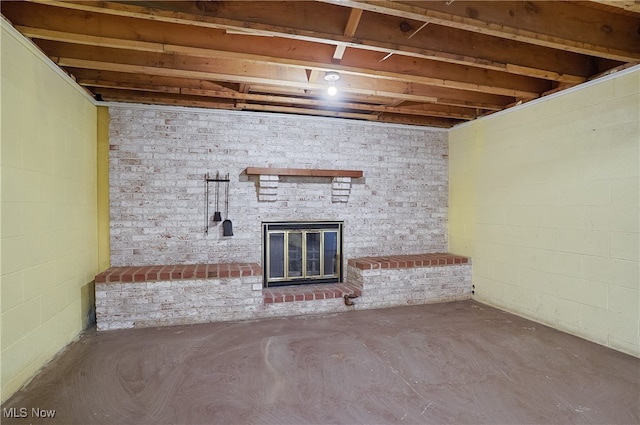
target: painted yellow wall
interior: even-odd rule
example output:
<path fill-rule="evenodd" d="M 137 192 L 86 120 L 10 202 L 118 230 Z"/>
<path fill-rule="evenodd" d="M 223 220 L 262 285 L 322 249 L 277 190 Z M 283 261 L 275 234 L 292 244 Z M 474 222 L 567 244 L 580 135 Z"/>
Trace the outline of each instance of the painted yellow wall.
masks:
<path fill-rule="evenodd" d="M 110 230 L 109 195 L 109 109 L 105 106 L 101 106 L 97 108 L 97 175 L 98 241 L 98 259 L 99 273 L 110 267 Z"/>
<path fill-rule="evenodd" d="M 1 44 L 1 225 L 0 229 L 1 376 L 2 402 L 8 398 L 61 349 L 77 336 L 86 324 L 93 291 L 92 281 L 98 270 L 97 238 L 96 169 L 96 155 L 97 111 L 90 98 L 68 79 L 52 69 L 40 53 L 2 19 Z"/>
<path fill-rule="evenodd" d="M 449 251 L 472 256 L 476 300 L 486 303 L 633 355 L 640 356 L 640 265 L 639 261 L 640 185 L 640 68 L 636 67 L 567 92 L 455 128 L 450 133 Z"/>

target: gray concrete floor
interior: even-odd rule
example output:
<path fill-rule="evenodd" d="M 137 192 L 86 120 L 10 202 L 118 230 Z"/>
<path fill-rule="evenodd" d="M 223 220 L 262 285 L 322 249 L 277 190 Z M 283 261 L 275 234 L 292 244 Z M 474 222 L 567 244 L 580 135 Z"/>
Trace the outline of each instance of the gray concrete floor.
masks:
<path fill-rule="evenodd" d="M 640 424 L 640 360 L 472 301 L 460 302 L 268 320 L 105 332 L 88 331 L 50 364 L 31 383 L 4 404 L 2 424 L 54 423 L 75 424 L 370 424 L 479 423 L 496 424 L 535 423 Z M 39 419 L 33 415 L 33 408 L 56 410 L 54 419 Z M 27 419 L 6 418 L 9 408 L 27 409 Z"/>

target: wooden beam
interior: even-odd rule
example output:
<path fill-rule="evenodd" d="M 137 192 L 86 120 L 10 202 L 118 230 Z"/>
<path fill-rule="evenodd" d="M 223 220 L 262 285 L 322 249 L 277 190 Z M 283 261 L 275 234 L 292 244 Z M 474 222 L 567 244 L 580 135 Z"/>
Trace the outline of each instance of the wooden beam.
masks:
<path fill-rule="evenodd" d="M 161 68 L 159 64 L 187 62 L 191 70 L 197 69 L 200 62 L 201 68 L 210 70 L 210 78 L 230 82 L 239 82 L 279 84 L 286 85 L 307 83 L 315 88 L 317 85 L 309 83 L 306 71 L 311 64 L 302 61 L 280 60 L 273 58 L 222 51 L 215 51 L 199 48 L 169 45 L 164 45 L 163 50 L 171 55 L 182 55 L 190 57 L 188 62 L 176 57 L 166 59 L 158 57 L 144 63 L 145 54 L 127 57 L 114 51 L 101 53 L 94 49 L 82 52 L 77 48 L 77 55 L 105 57 L 114 63 L 135 59 L 143 67 Z M 537 98 L 539 92 L 549 88 L 538 87 L 525 90 L 515 87 L 497 87 L 494 77 L 490 82 L 486 74 L 477 76 L 487 82 L 476 82 L 477 78 L 466 78 L 467 81 L 453 79 L 455 74 L 451 71 L 442 73 L 447 78 L 418 75 L 429 70 L 416 68 L 414 73 L 405 74 L 337 65 L 332 69 L 340 71 L 343 78 L 341 89 L 362 93 L 367 91 L 362 88 L 377 84 L 379 90 L 387 92 L 410 92 L 408 85 L 417 84 L 523 98 Z M 48 49 L 50 54 L 56 56 L 71 55 L 68 50 L 60 46 L 51 45 Z M 74 37 L 62 34 L 58 41 L 69 41 Z M 205 61 L 197 62 L 193 58 L 213 59 L 216 61 Z M 333 70 L 322 64 L 318 71 Z M 380 81 L 372 83 L 371 79 Z M 504 83 L 510 82 L 504 78 Z M 347 78 L 351 81 L 344 82 Z M 460 75 L 461 79 L 466 75 Z M 48 35 L 52 37 L 51 31 Z"/>
<path fill-rule="evenodd" d="M 95 36 L 79 33 L 72 33 L 25 26 L 15 24 L 15 28 L 26 37 L 45 40 L 59 41 L 91 46 L 112 48 L 161 53 L 165 52 L 164 44 L 136 40 L 118 39 L 109 37 Z"/>
<path fill-rule="evenodd" d="M 156 45 L 155 49 L 168 54 L 179 55 L 201 58 L 216 59 L 219 66 L 224 64 L 218 59 L 230 59 L 238 62 L 229 66 L 224 81 L 242 82 L 242 79 L 228 79 L 233 70 L 239 70 L 248 78 L 245 64 L 260 64 L 262 68 L 269 67 L 300 69 L 307 73 L 307 69 L 311 66 L 320 72 L 339 70 L 343 76 L 348 75 L 368 79 L 377 79 L 402 83 L 412 83 L 509 96 L 533 99 L 538 97 L 538 91 L 496 86 L 495 78 L 489 83 L 486 74 L 479 75 L 475 80 L 486 79 L 486 83 L 481 82 L 475 83 L 466 81 L 473 81 L 469 70 L 463 78 L 456 80 L 452 71 L 442 72 L 442 76 L 447 75 L 447 79 L 422 75 L 427 69 L 417 67 L 410 73 L 389 72 L 382 70 L 384 67 L 374 70 L 348 66 L 335 66 L 331 68 L 324 64 L 231 52 L 184 46 L 163 44 Z M 93 42 L 110 45 L 117 49 L 121 45 L 131 43 L 122 43 L 118 40 L 102 37 L 82 37 L 76 38 L 76 34 L 72 34 L 59 31 L 46 31 L 25 27 L 21 27 L 25 34 L 35 38 L 42 37 L 47 40 L 93 46 Z M 145 45 L 140 51 L 146 52 L 150 48 Z M 508 79 L 502 79 L 504 83 L 509 83 Z M 135 45 L 126 48 L 136 49 Z M 306 74 L 308 83 L 310 75 Z M 119 61 L 114 58 L 112 62 Z M 174 62 L 175 58 L 168 61 Z M 252 69 L 255 73 L 255 65 Z"/>
<path fill-rule="evenodd" d="M 410 101 L 434 103 L 458 107 L 500 110 L 507 104 L 514 100 L 508 97 L 492 95 L 476 92 L 466 92 L 431 86 L 412 85 L 395 87 L 400 92 L 392 93 L 384 92 L 384 85 L 369 84 L 366 91 L 362 92 L 356 89 L 352 91 L 343 91 L 340 98 L 341 102 L 352 98 L 357 102 L 388 105 L 390 99 L 400 102 Z M 172 73 L 172 76 L 155 75 L 151 72 L 140 74 L 136 74 L 137 67 L 125 67 L 124 72 L 120 72 L 120 68 L 114 64 L 110 64 L 109 70 L 97 63 L 90 62 L 92 67 L 84 69 L 79 67 L 67 67 L 72 74 L 84 79 L 93 80 L 120 81 L 130 84 L 140 84 L 168 86 L 235 92 L 239 91 L 239 86 L 232 89 L 224 87 L 225 83 L 211 81 L 217 76 L 210 72 L 200 74 L 200 79 L 190 75 L 181 75 Z M 306 97 L 325 88 L 324 84 L 277 85 L 273 85 L 269 80 L 262 83 L 253 82 L 252 86 L 255 93 L 281 93 L 287 96 Z M 110 55 L 100 52 L 95 52 L 94 57 L 107 59 Z M 350 86 L 355 86 L 356 83 L 349 81 Z M 111 58 L 110 62 L 116 62 L 115 58 Z M 58 54 L 64 54 L 61 50 Z"/>
<path fill-rule="evenodd" d="M 461 115 L 469 115 L 465 111 L 478 109 L 498 111 L 504 108 L 513 99 L 479 93 L 454 91 L 448 89 L 432 87 L 424 90 L 414 85 L 412 94 L 401 93 L 390 95 L 378 92 L 374 93 L 366 93 L 342 92 L 340 98 L 328 101 L 332 104 L 341 103 L 365 104 L 377 106 L 392 106 L 390 102 L 399 103 L 410 101 L 462 108 Z M 66 67 L 68 71 L 77 77 L 79 81 L 89 81 L 88 85 L 97 83 L 120 82 L 125 87 L 130 87 L 134 89 L 137 84 L 147 87 L 156 84 L 163 87 L 178 87 L 184 89 L 191 89 L 209 91 L 213 97 L 219 92 L 226 92 L 225 96 L 232 99 L 236 97 L 239 90 L 231 90 L 208 79 L 200 78 L 191 78 L 187 75 L 171 76 L 161 76 L 150 74 L 137 74 L 133 72 L 122 72 L 97 69 Z M 289 86 L 278 86 L 258 83 L 250 85 L 253 93 L 272 93 L 277 98 L 279 94 L 284 98 L 303 99 L 315 98 L 322 101 L 324 96 L 324 85 L 316 85 L 317 88 Z"/>
<path fill-rule="evenodd" d="M 278 84 L 286 86 L 296 86 L 300 85 L 300 81 L 294 81 L 289 79 L 277 80 L 271 78 L 255 76 L 244 76 L 241 78 L 237 75 L 195 70 L 130 64 L 106 62 L 92 60 L 58 57 L 51 58 L 59 65 L 65 67 L 85 68 L 90 69 L 121 72 L 139 74 L 164 76 L 182 78 L 217 80 L 225 82 L 239 82 L 265 84 Z"/>
<path fill-rule="evenodd" d="M 352 37 L 355 35 L 358 25 L 362 16 L 363 10 L 361 9 L 352 9 L 344 32 L 344 36 Z"/>
<path fill-rule="evenodd" d="M 176 93 L 192 96 L 199 96 L 212 98 L 232 99 L 238 101 L 237 105 L 242 105 L 242 109 L 266 110 L 266 106 L 247 103 L 252 102 L 272 103 L 286 105 L 298 105 L 319 108 L 330 109 L 335 112 L 354 111 L 401 114 L 440 117 L 453 117 L 464 120 L 470 120 L 476 118 L 472 108 L 464 107 L 449 107 L 431 104 L 419 104 L 410 108 L 401 108 L 390 106 L 351 102 L 340 102 L 294 97 L 239 93 L 216 90 L 191 88 L 169 87 L 161 86 L 157 90 L 146 84 L 124 84 L 119 82 L 90 79 L 78 79 L 78 83 L 87 87 L 168 93 Z M 274 106 L 274 108 L 282 108 L 282 106 Z"/>
<path fill-rule="evenodd" d="M 196 70 L 190 70 L 162 67 L 157 67 L 117 63 L 80 59 L 57 57 L 52 59 L 61 66 L 66 67 L 84 68 L 97 70 L 121 72 L 137 74 L 154 75 L 181 78 L 218 80 L 235 82 L 241 78 L 236 75 L 219 73 Z M 407 84 L 405 93 L 401 90 L 385 91 L 377 88 L 373 88 L 364 88 L 351 87 L 347 89 L 351 92 L 362 94 L 369 94 L 390 97 L 400 97 L 410 100 L 414 100 L 424 102 L 436 102 L 438 99 L 432 97 L 412 94 L 413 88 Z M 303 83 L 299 81 L 294 81 L 282 79 L 271 79 L 263 77 L 256 77 L 243 75 L 242 81 L 259 84 L 266 84 L 287 86 L 294 87 L 305 87 L 311 89 L 321 90 L 326 86 L 317 84 Z"/>
<path fill-rule="evenodd" d="M 165 87 L 175 89 L 188 88 L 212 90 L 229 93 L 238 93 L 240 90 L 231 90 L 221 85 L 209 80 L 201 79 L 190 79 L 141 74 L 127 73 L 80 68 L 66 67 L 65 69 L 70 73 L 75 76 L 77 81 L 88 81 L 98 83 L 114 83 L 121 84 L 125 87 L 130 87 L 134 90 L 137 85 L 147 86 L 149 87 L 154 86 Z"/>
<path fill-rule="evenodd" d="M 344 111 L 347 110 L 362 111 L 364 112 L 391 113 L 439 117 L 453 117 L 463 120 L 469 120 L 477 118 L 472 112 L 473 108 L 463 107 L 451 107 L 429 103 L 419 103 L 420 106 L 409 108 L 404 108 L 382 105 L 374 105 L 363 103 L 350 102 L 312 99 L 293 97 L 238 93 L 234 95 L 227 93 L 210 90 L 184 88 L 179 91 L 184 94 L 201 96 L 240 99 L 247 102 L 276 103 L 294 105 L 298 105 Z M 246 103 L 246 107 L 250 109 L 257 105 Z"/>
<path fill-rule="evenodd" d="M 339 63 L 340 63 L 344 54 L 346 50 L 346 46 L 344 45 L 337 45 L 333 57 L 334 62 Z"/>
<path fill-rule="evenodd" d="M 362 9 L 352 9 L 350 13 L 348 21 L 345 28 L 344 35 L 348 37 L 354 37 L 356 30 L 361 18 L 363 11 Z M 344 45 L 338 45 L 333 55 L 333 59 L 338 62 L 342 59 L 347 46 Z"/>
<path fill-rule="evenodd" d="M 361 9 L 372 12 L 401 17 L 414 20 L 509 39 L 546 47 L 601 57 L 624 62 L 640 60 L 640 53 L 637 46 L 637 41 L 625 40 L 625 34 L 634 34 L 637 30 L 638 20 L 619 15 L 615 16 L 616 26 L 621 27 L 619 31 L 613 31 L 612 27 L 603 21 L 601 31 L 606 34 L 594 36 L 591 22 L 576 22 L 576 16 L 557 16 L 557 25 L 550 24 L 549 19 L 553 12 L 546 13 L 546 18 L 537 25 L 530 25 L 530 29 L 523 29 L 523 24 L 516 26 L 517 18 L 503 20 L 499 22 L 479 19 L 478 16 L 484 16 L 489 13 L 482 13 L 478 10 L 487 11 L 493 5 L 483 5 L 484 2 L 476 2 L 472 8 L 457 3 L 447 6 L 438 2 L 429 2 L 429 8 L 387 0 L 317 0 L 326 3 Z M 591 42 L 574 40 L 563 34 L 591 35 Z M 534 12 L 544 4 L 543 2 L 528 2 L 521 7 L 530 7 Z M 569 2 L 547 2 L 553 5 L 554 10 Z M 609 37 L 615 33 L 622 33 L 622 38 Z M 461 10 L 457 13 L 452 13 L 451 10 Z M 486 2 L 495 4 L 500 2 Z"/>
<path fill-rule="evenodd" d="M 178 95 L 167 93 L 137 92 L 133 91 L 112 89 L 104 89 L 99 91 L 104 101 L 110 101 L 149 104 L 157 104 L 170 105 L 198 107 L 234 110 L 235 106 L 233 102 L 225 102 L 220 99 L 216 100 L 194 97 L 190 98 L 182 95 Z"/>
<path fill-rule="evenodd" d="M 98 13 L 100 21 L 91 13 L 75 13 L 74 30 L 65 32 L 64 14 L 42 15 L 40 25 L 30 25 L 14 14 L 19 30 L 29 31 L 40 47 L 62 64 L 71 60 L 70 73 L 81 68 L 81 61 L 94 65 L 90 70 L 128 74 L 141 80 L 118 81 L 97 77 L 82 83 L 90 88 L 117 82 L 119 91 L 163 92 L 170 103 L 204 101 L 206 90 L 223 91 L 190 84 L 184 87 L 159 84 L 157 91 L 149 81 L 165 78 L 187 81 L 216 81 L 218 85 L 228 87 L 226 96 L 217 97 L 225 107 L 254 108 L 290 113 L 299 105 L 301 113 L 345 113 L 359 119 L 397 119 L 454 117 L 462 120 L 521 101 L 526 101 L 567 87 L 638 60 L 620 65 L 620 61 L 589 50 L 592 46 L 603 47 L 609 52 L 640 52 L 640 46 L 629 46 L 626 39 L 611 48 L 607 41 L 628 32 L 630 22 L 636 22 L 629 40 L 637 38 L 638 18 L 631 12 L 616 11 L 605 5 L 597 7 L 581 3 L 588 10 L 584 16 L 573 2 L 485 2 L 445 5 L 441 2 L 328 0 L 334 23 L 322 16 L 299 13 L 317 9 L 323 2 L 295 2 L 295 13 L 270 17 L 269 11 L 287 11 L 279 2 L 257 2 L 249 23 L 239 5 L 234 2 L 216 2 L 216 15 L 183 12 L 196 7 L 194 2 L 149 1 L 144 4 L 172 8 L 168 10 L 140 7 L 143 3 L 77 2 L 35 0 L 39 15 L 46 11 L 69 10 L 57 5 L 106 6 L 119 10 L 146 10 L 154 13 L 145 18 Z M 339 70 L 343 76 L 339 83 L 345 95 L 352 100 L 335 102 L 335 109 L 321 99 L 319 91 L 326 86 L 316 78 L 326 70 Z M 580 50 L 559 47 L 565 40 L 572 41 L 567 29 L 578 27 L 591 18 L 597 34 L 579 43 Z M 566 28 L 545 28 L 536 14 L 549 14 L 555 7 L 568 23 Z M 375 7 L 399 7 L 397 15 L 363 12 L 370 9 L 343 7 L 350 2 Z M 242 35 L 229 36 L 211 24 L 211 18 L 218 23 L 243 26 Z M 523 46 L 522 53 L 512 63 L 498 52 L 505 46 Z M 275 97 L 250 100 L 228 94 L 274 93 Z M 336 46 L 350 47 L 348 54 L 341 54 L 339 66 L 331 63 Z M 472 40 L 483 56 L 475 57 L 473 51 L 465 50 L 463 40 Z M 449 14 L 453 24 L 446 27 L 435 23 L 441 13 Z M 3 14 L 24 8 L 24 3 L 9 2 L 3 9 Z M 542 40 L 531 51 L 526 37 L 542 33 Z M 267 26 L 277 35 L 269 41 L 261 37 L 250 38 L 244 34 L 267 34 Z M 403 52 L 379 65 L 379 52 Z M 442 51 L 435 35 L 443 35 L 452 48 Z M 347 32 L 354 10 L 360 11 L 351 36 Z M 433 15 L 413 20 L 409 14 L 422 9 Z M 536 56 L 542 51 L 557 52 L 557 61 Z M 489 30 L 469 31 L 468 25 L 477 25 L 480 20 Z M 108 28 L 106 17 L 115 17 L 120 28 Z M 189 16 L 195 20 L 188 24 L 170 20 Z M 523 30 L 515 36 L 509 35 L 510 27 Z M 623 16 L 610 27 L 607 18 Z M 398 24 L 409 21 L 409 29 L 401 31 Z M 564 68 L 561 62 L 568 56 L 573 63 Z M 490 31 L 500 30 L 506 28 L 501 39 Z M 77 25 L 83 20 L 86 16 L 87 32 Z M 576 11 L 575 19 L 567 19 L 567 11 Z M 580 58 L 583 67 L 574 67 L 574 58 Z M 486 40 L 495 40 L 495 46 L 486 48 Z M 519 19 L 523 20 L 523 27 L 510 25 Z M 167 69 L 166 74 L 155 75 L 156 69 Z M 424 59 L 432 52 L 438 59 Z M 103 67 L 103 63 L 124 67 Z M 582 56 L 587 51 L 591 52 L 589 59 Z M 252 93 L 242 88 L 251 85 Z M 363 99 L 377 99 L 374 104 Z M 552 48 L 548 40 L 559 45 Z"/>
<path fill-rule="evenodd" d="M 453 92 L 447 89 L 435 88 L 430 88 L 429 91 L 422 94 L 427 97 L 420 100 L 404 98 L 404 95 L 400 94 L 392 96 L 383 96 L 378 93 L 374 94 L 370 94 L 347 92 L 341 92 L 341 96 L 339 102 L 354 102 L 375 105 L 394 106 L 390 102 L 399 102 L 414 101 L 418 103 L 431 103 L 439 105 L 474 109 L 478 109 L 497 111 L 504 109 L 505 105 L 511 102 L 512 98 L 495 97 L 497 96 L 478 93 L 466 92 Z M 320 91 L 288 87 L 283 87 L 263 85 L 252 85 L 255 93 L 273 93 L 288 96 L 320 96 Z M 447 97 L 455 94 L 457 97 Z M 431 98 L 433 101 L 426 100 Z M 334 100 L 331 102 L 338 102 Z"/>
<path fill-rule="evenodd" d="M 597 74 L 590 77 L 589 81 L 599 78 L 622 71 L 622 70 L 627 69 L 634 66 L 640 65 L 640 62 L 637 62 L 633 63 L 629 63 L 621 65 L 617 67 L 612 68 L 608 70 Z"/>
<path fill-rule="evenodd" d="M 466 120 L 475 118 L 475 108 L 495 110 L 503 109 L 501 105 L 440 98 L 435 102 L 416 101 L 417 97 L 413 97 L 413 102 L 410 108 L 397 108 L 389 105 L 389 97 L 352 95 L 352 101 L 344 93 L 339 100 L 324 98 L 324 91 L 314 90 L 304 93 L 297 89 L 281 96 L 250 93 L 229 90 L 209 81 L 182 77 L 161 77 L 151 74 L 147 75 L 100 70 L 95 71 L 79 68 L 69 68 L 71 73 L 77 76 L 79 84 L 93 89 L 100 88 L 114 88 L 126 90 L 153 91 L 152 83 L 159 86 L 158 92 L 180 93 L 184 95 L 227 99 L 246 102 L 277 103 L 284 105 L 299 105 L 308 107 L 384 113 L 389 113 L 441 117 L 453 116 Z M 257 92 L 277 92 L 279 87 L 259 85 L 255 87 Z M 406 99 L 393 100 L 399 104 Z M 434 99 L 425 98 L 429 101 Z"/>
<path fill-rule="evenodd" d="M 318 80 L 320 73 L 320 69 L 316 68 L 312 68 L 314 69 L 306 69 L 307 79 L 309 83 L 315 84 Z"/>
<path fill-rule="evenodd" d="M 234 103 L 219 102 L 208 100 L 201 98 L 192 98 L 180 97 L 170 94 L 155 94 L 143 92 L 138 93 L 107 89 L 101 92 L 104 101 L 125 102 L 148 104 L 156 104 L 191 107 L 196 107 L 222 109 L 238 109 Z M 411 117 L 399 118 L 401 115 L 390 115 L 382 119 L 375 115 L 359 114 L 340 112 L 329 112 L 318 109 L 278 108 L 271 109 L 263 108 L 262 110 L 270 112 L 298 114 L 320 116 L 326 116 L 339 118 L 364 120 L 406 124 L 411 125 L 434 126 L 448 128 L 461 121 L 446 118 L 415 116 Z"/>
<path fill-rule="evenodd" d="M 244 104 L 242 108 L 244 110 L 260 111 L 309 115 L 328 117 L 358 119 L 363 120 L 374 121 L 378 119 L 375 115 L 340 111 L 335 111 L 323 109 L 313 109 L 296 107 L 292 107 L 272 105 L 248 104 Z"/>
<path fill-rule="evenodd" d="M 397 100 L 393 100 L 390 104 L 389 102 L 388 106 L 393 107 L 399 106 L 404 103 L 405 103 L 405 101 L 400 99 L 395 99 Z"/>
<path fill-rule="evenodd" d="M 101 14 L 145 20 L 151 20 L 156 23 L 170 23 L 179 25 L 213 29 L 221 29 L 238 28 L 246 33 L 269 34 L 283 38 L 377 51 L 386 54 L 390 53 L 394 54 L 452 63 L 486 69 L 518 73 L 523 75 L 574 83 L 584 82 L 584 77 L 566 72 L 561 72 L 529 65 L 517 64 L 508 70 L 509 62 L 483 58 L 478 46 L 474 43 L 474 56 L 447 50 L 446 44 L 436 49 L 428 49 L 423 46 L 420 47 L 386 42 L 382 39 L 358 38 L 330 34 L 319 31 L 306 31 L 293 28 L 211 17 L 142 7 L 133 5 L 105 2 L 77 2 L 53 0 L 30 0 L 33 2 L 55 7 Z M 543 52 L 536 52 L 537 63 L 541 63 L 540 58 Z M 10 1 L 9 8 L 20 8 L 19 3 L 14 5 Z"/>
<path fill-rule="evenodd" d="M 125 90 L 144 91 L 149 92 L 166 93 L 181 94 L 181 87 L 171 87 L 154 84 L 132 83 L 128 83 L 117 81 L 109 81 L 94 79 L 77 78 L 76 82 L 81 85 L 87 87 L 105 88 Z"/>
<path fill-rule="evenodd" d="M 640 13 L 640 2 L 631 0 L 589 0 L 595 3 L 602 4 L 611 7 L 620 8 L 627 11 L 636 13 Z"/>
<path fill-rule="evenodd" d="M 403 115 L 396 115 L 382 114 L 378 117 L 378 121 L 387 123 L 409 125 L 427 126 L 432 127 L 450 128 L 457 124 L 464 122 L 457 120 L 440 118 L 430 117 L 422 118 L 424 117 L 415 117 Z"/>
<path fill-rule="evenodd" d="M 291 176 L 314 177 L 344 177 L 359 178 L 363 177 L 363 170 L 346 170 L 324 169 L 308 169 L 286 168 L 275 168 L 253 167 L 247 167 L 245 171 L 246 175 L 270 175 Z"/>

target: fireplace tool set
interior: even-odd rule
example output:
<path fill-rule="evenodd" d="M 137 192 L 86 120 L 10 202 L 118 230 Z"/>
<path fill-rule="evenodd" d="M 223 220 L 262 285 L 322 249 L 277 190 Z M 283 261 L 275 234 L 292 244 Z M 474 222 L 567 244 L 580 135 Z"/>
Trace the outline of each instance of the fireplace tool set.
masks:
<path fill-rule="evenodd" d="M 209 219 L 209 183 L 216 183 L 215 198 L 215 211 L 212 218 L 212 222 L 216 224 L 222 220 L 223 236 L 233 236 L 232 223 L 229 219 L 229 183 L 230 181 L 228 172 L 225 176 L 221 176 L 217 171 L 215 177 L 210 177 L 209 172 L 205 176 L 205 234 L 208 234 L 210 224 Z M 220 202 L 220 184 L 222 183 L 224 187 L 225 216 L 226 218 L 223 222 L 219 206 Z"/>

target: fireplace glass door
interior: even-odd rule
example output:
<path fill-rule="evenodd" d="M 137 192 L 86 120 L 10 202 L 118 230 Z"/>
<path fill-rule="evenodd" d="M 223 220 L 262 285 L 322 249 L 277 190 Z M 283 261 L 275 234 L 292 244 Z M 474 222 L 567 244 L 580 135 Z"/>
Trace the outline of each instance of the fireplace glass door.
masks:
<path fill-rule="evenodd" d="M 342 222 L 336 222 L 324 223 L 313 222 L 309 223 L 264 223 L 264 261 L 265 286 L 270 286 L 309 283 L 325 283 L 341 281 L 342 268 L 341 251 L 341 244 Z"/>

